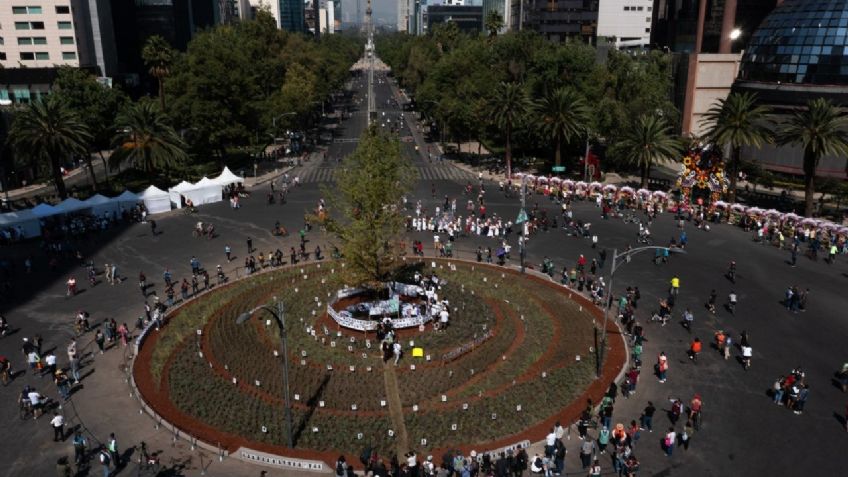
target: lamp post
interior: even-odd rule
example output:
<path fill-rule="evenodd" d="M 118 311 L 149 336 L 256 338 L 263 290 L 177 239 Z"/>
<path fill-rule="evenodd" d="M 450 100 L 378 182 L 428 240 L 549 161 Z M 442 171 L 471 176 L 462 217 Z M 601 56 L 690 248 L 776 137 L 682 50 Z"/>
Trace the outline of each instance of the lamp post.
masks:
<path fill-rule="evenodd" d="M 645 246 L 623 251 L 625 252 L 619 254 L 616 248 L 612 258 L 607 295 L 607 302 L 604 308 L 604 317 L 601 340 L 600 346 L 595 346 L 596 358 L 596 377 L 600 377 L 602 364 L 604 357 L 604 353 L 606 346 L 608 317 L 612 304 L 614 275 L 620 265 L 629 263 L 630 257 L 643 251 L 660 249 L 675 253 L 687 253 L 683 249 L 658 246 Z M 624 259 L 623 263 L 619 265 L 619 259 Z"/>
<path fill-rule="evenodd" d="M 288 448 L 294 448 L 292 431 L 293 429 L 290 398 L 289 397 L 288 362 L 287 345 L 287 337 L 284 318 L 284 307 L 282 301 L 276 301 L 276 310 L 266 305 L 261 305 L 238 316 L 236 320 L 236 324 L 242 324 L 249 320 L 255 313 L 261 309 L 269 313 L 277 322 L 280 332 L 282 359 L 283 357 L 283 375 L 284 397 L 287 430 Z"/>

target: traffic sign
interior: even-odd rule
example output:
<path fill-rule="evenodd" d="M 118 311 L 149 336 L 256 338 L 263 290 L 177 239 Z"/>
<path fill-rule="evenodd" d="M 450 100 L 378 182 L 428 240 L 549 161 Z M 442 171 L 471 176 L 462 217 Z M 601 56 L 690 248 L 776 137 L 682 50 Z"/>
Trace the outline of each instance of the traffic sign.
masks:
<path fill-rule="evenodd" d="M 518 225 L 523 223 L 527 221 L 528 220 L 528 216 L 525 210 L 522 208 L 519 213 L 515 223 Z"/>
<path fill-rule="evenodd" d="M 565 172 L 565 166 L 553 166 L 552 168 L 552 172 Z"/>

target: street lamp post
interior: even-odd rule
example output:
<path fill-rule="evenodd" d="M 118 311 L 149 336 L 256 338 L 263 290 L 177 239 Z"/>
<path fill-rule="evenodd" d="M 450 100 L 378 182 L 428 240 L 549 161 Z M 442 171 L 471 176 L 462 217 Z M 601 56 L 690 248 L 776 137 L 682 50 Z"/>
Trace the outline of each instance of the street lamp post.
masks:
<path fill-rule="evenodd" d="M 282 301 L 277 301 L 276 306 L 276 310 L 266 305 L 261 305 L 238 316 L 236 322 L 238 324 L 243 324 L 252 317 L 255 313 L 261 309 L 269 313 L 276 321 L 280 330 L 281 348 L 283 363 L 283 375 L 284 397 L 287 430 L 288 448 L 294 448 L 293 441 L 293 429 L 289 389 L 288 366 L 287 341 L 287 334 L 285 326 L 284 313 L 284 307 Z"/>
<path fill-rule="evenodd" d="M 687 253 L 683 249 L 658 246 L 644 246 L 624 251 L 621 255 L 615 248 L 612 259 L 609 280 L 608 290 L 606 296 L 607 303 L 604 309 L 604 317 L 601 340 L 600 346 L 595 346 L 596 358 L 596 377 L 600 377 L 602 364 L 606 347 L 608 318 L 612 304 L 614 275 L 620 265 L 628 263 L 631 256 L 647 250 L 653 250 L 660 249 L 675 253 Z M 619 265 L 619 259 L 624 259 L 624 263 Z"/>

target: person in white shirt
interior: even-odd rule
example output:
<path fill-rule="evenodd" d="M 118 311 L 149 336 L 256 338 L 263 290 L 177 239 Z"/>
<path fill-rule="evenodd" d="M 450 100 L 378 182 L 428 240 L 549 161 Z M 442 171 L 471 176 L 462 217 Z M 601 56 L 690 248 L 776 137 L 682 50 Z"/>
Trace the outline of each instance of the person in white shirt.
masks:
<path fill-rule="evenodd" d="M 557 440 L 556 433 L 556 429 L 552 428 L 550 433 L 546 436 L 545 441 L 545 453 L 547 457 L 553 456 L 555 450 L 556 438 Z"/>
<path fill-rule="evenodd" d="M 54 412 L 54 417 L 51 419 L 50 423 L 53 428 L 54 434 L 53 441 L 55 442 L 64 441 L 64 417 L 60 414 Z"/>
<path fill-rule="evenodd" d="M 32 390 L 27 394 L 27 398 L 28 398 L 32 407 L 34 419 L 38 419 L 38 418 L 42 413 L 42 396 L 36 390 Z"/>
<path fill-rule="evenodd" d="M 395 342 L 392 347 L 394 356 L 395 358 L 394 365 L 397 366 L 402 354 L 402 347 L 399 342 Z"/>
<path fill-rule="evenodd" d="M 440 314 L 439 325 L 439 330 L 442 331 L 446 329 L 448 325 L 449 319 L 449 313 L 446 308 L 441 310 Z"/>

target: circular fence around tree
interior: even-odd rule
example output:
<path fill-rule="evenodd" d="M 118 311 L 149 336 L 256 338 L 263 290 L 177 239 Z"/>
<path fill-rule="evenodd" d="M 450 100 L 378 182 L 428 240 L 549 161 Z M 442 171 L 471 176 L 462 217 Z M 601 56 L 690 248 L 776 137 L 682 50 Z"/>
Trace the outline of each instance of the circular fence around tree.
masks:
<path fill-rule="evenodd" d="M 591 396 L 597 401 L 624 362 L 623 343 L 613 336 L 602 380 L 595 380 L 594 325 L 602 313 L 580 296 L 549 281 L 502 268 L 465 262 L 428 259 L 423 262 L 408 261 L 404 273 L 435 273 L 445 282 L 439 294 L 451 304 L 450 328 L 436 332 L 431 325 L 397 332 L 405 352 L 397 367 L 384 362 L 375 335 L 342 328 L 327 316 L 327 303 L 344 284 L 338 282 L 339 261 L 274 270 L 223 286 L 173 311 L 162 330 L 150 334 L 141 347 L 134 365 L 134 378 L 143 399 L 164 418 L 195 437 L 232 450 L 244 446 L 276 454 L 332 461 L 340 452 L 357 454 L 364 446 L 371 446 L 384 456 L 406 448 L 425 454 L 452 448 L 487 450 L 527 439 L 541 439 L 554 421 L 572 422 Z M 269 314 L 239 325 L 236 316 L 258 305 L 272 303 L 275 298 L 285 303 L 295 449 L 284 448 L 287 441 L 279 330 Z M 421 357 L 412 357 L 412 348 L 421 348 Z"/>

